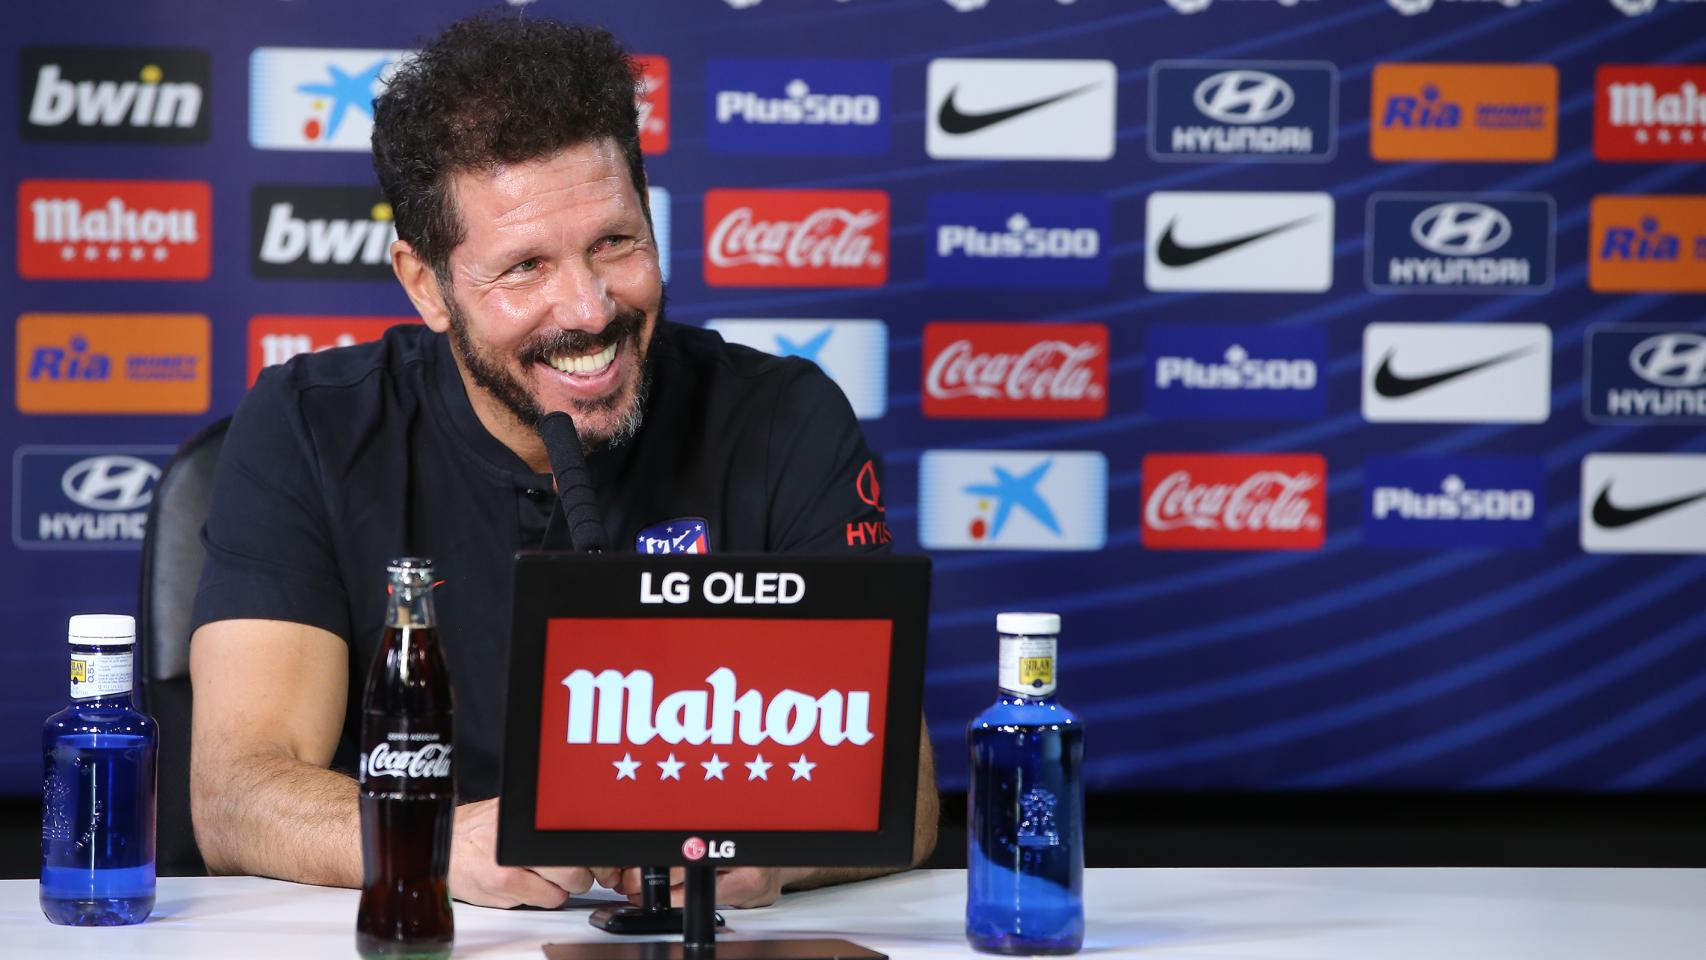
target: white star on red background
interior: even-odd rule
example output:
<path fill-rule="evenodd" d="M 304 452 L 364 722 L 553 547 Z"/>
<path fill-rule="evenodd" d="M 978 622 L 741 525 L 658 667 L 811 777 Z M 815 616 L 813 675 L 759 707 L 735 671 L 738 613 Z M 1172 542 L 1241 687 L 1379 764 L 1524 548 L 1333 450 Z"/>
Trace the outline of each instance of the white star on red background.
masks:
<path fill-rule="evenodd" d="M 710 761 L 702 761 L 701 766 L 705 767 L 705 780 L 714 779 L 724 780 L 723 772 L 730 763 L 720 760 L 714 752 Z"/>
<path fill-rule="evenodd" d="M 637 781 L 636 770 L 642 764 L 638 761 L 633 760 L 630 754 L 625 753 L 624 758 L 619 761 L 613 761 L 613 765 L 617 768 L 616 780 L 625 778 Z"/>
<path fill-rule="evenodd" d="M 680 780 L 680 770 L 685 764 L 675 758 L 674 754 L 670 753 L 665 761 L 658 761 L 657 765 L 661 768 L 660 780 L 671 779 Z"/>
<path fill-rule="evenodd" d="M 747 762 L 743 764 L 749 769 L 749 780 L 760 779 L 768 780 L 767 773 L 773 764 L 764 760 L 760 753 L 754 761 Z"/>
<path fill-rule="evenodd" d="M 786 764 L 794 771 L 793 780 L 811 780 L 811 772 L 818 764 L 809 761 L 803 752 L 797 761 Z"/>

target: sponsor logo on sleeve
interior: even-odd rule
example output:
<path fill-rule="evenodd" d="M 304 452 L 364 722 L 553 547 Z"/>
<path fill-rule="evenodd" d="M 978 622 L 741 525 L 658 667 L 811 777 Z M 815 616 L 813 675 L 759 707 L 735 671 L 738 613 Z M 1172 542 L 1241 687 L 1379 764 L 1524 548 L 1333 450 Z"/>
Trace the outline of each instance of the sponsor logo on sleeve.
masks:
<path fill-rule="evenodd" d="M 1555 204 L 1550 196 L 1535 194 L 1393 194 L 1375 194 L 1369 201 L 1367 280 L 1370 289 L 1383 292 L 1494 293 L 1540 294 L 1550 290 L 1553 281 Z"/>
<path fill-rule="evenodd" d="M 1101 324 L 931 322 L 924 327 L 922 411 L 929 418 L 1092 419 L 1104 417 L 1107 409 L 1108 365 L 1108 330 Z"/>
<path fill-rule="evenodd" d="M 1108 60 L 944 59 L 932 60 L 927 69 L 926 153 L 937 159 L 1106 160 L 1115 152 L 1115 109 L 1118 80 L 1114 64 Z"/>
<path fill-rule="evenodd" d="M 143 539 L 147 514 L 158 479 L 174 448 L 168 446 L 25 446 L 14 455 L 12 541 L 22 549 L 70 550 L 83 549 L 138 549 Z"/>
<path fill-rule="evenodd" d="M 1706 161 L 1706 65 L 1604 65 L 1596 71 L 1594 154 L 1601 161 Z"/>
<path fill-rule="evenodd" d="M 641 72 L 637 100 L 639 141 L 642 153 L 646 155 L 661 155 L 668 151 L 670 130 L 670 106 L 669 61 L 666 57 L 657 55 L 643 55 L 633 57 Z"/>
<path fill-rule="evenodd" d="M 258 149 L 317 150 L 363 152 L 370 151 L 374 100 L 383 90 L 386 82 L 408 51 L 368 49 L 332 49 L 261 47 L 250 55 L 250 143 Z"/>
<path fill-rule="evenodd" d="M 889 152 L 890 63 L 875 60 L 751 59 L 711 59 L 707 64 L 707 147 L 714 153 L 743 154 L 813 154 L 880 155 Z"/>
<path fill-rule="evenodd" d="M 1427 549 L 1480 548 L 1540 548 L 1545 540 L 1545 466 L 1538 457 L 1462 456 L 1458 457 L 1369 457 L 1364 464 L 1364 481 L 1367 492 L 1363 542 L 1372 547 Z"/>
<path fill-rule="evenodd" d="M 1157 61 L 1150 70 L 1150 157 L 1164 161 L 1329 161 L 1336 152 L 1337 70 L 1327 62 L 1209 61 Z"/>
<path fill-rule="evenodd" d="M 881 320 L 743 319 L 712 319 L 705 324 L 728 341 L 784 357 L 799 357 L 816 363 L 842 390 L 858 419 L 877 419 L 885 414 L 888 390 L 888 336 L 886 324 Z"/>
<path fill-rule="evenodd" d="M 250 208 L 251 268 L 255 277 L 269 279 L 391 280 L 390 245 L 397 237 L 391 208 L 374 188 L 263 184 L 252 188 Z"/>
<path fill-rule="evenodd" d="M 635 552 L 647 555 L 709 554 L 707 520 L 697 517 L 683 517 L 646 527 L 636 535 Z"/>
<path fill-rule="evenodd" d="M 1381 63 L 1374 68 L 1370 146 L 1373 158 L 1383 161 L 1497 161 L 1520 162 L 1550 161 L 1556 154 L 1558 75 L 1553 65 L 1520 64 Z"/>
<path fill-rule="evenodd" d="M 1706 454 L 1590 454 L 1582 462 L 1580 534 L 1582 548 L 1589 553 L 1706 553 Z"/>
<path fill-rule="evenodd" d="M 1450 422 L 1537 423 L 1546 421 L 1551 409 L 1551 330 L 1543 324 L 1403 323 L 1372 323 L 1365 329 L 1362 413 L 1370 422 Z"/>
<path fill-rule="evenodd" d="M 854 485 L 856 498 L 880 514 L 886 514 L 886 508 L 882 500 L 880 479 L 881 465 L 877 457 L 873 457 L 863 464 L 855 479 Z M 884 518 L 880 516 L 874 520 L 849 521 L 845 525 L 846 544 L 850 547 L 867 547 L 884 545 L 892 542 L 892 535 Z"/>
<path fill-rule="evenodd" d="M 1706 421 L 1706 329 L 1598 324 L 1588 329 L 1586 355 L 1587 372 L 1586 419 L 1596 423 L 1698 424 Z"/>
<path fill-rule="evenodd" d="M 210 392 L 210 328 L 207 316 L 186 314 L 67 314 L 39 313 L 19 317 L 16 340 L 16 405 L 25 414 L 196 414 L 208 411 Z"/>
<path fill-rule="evenodd" d="M 1153 291 L 1323 292 L 1332 287 L 1334 199 L 1325 193 L 1159 192 L 1151 193 L 1147 201 L 1145 283 Z"/>
<path fill-rule="evenodd" d="M 1595 196 L 1590 207 L 1589 285 L 1592 290 L 1610 292 L 1706 292 L 1706 196 Z"/>
<path fill-rule="evenodd" d="M 252 386 L 263 368 L 284 363 L 296 356 L 378 340 L 388 328 L 401 323 L 419 322 L 416 317 L 257 315 L 251 318 L 248 328 L 248 384 Z"/>
<path fill-rule="evenodd" d="M 1154 453 L 1145 456 L 1142 463 L 1143 545 L 1152 550 L 1315 550 L 1323 546 L 1326 527 L 1326 463 L 1319 454 L 1206 454 Z"/>
<path fill-rule="evenodd" d="M 928 197 L 929 235 L 933 241 L 927 261 L 927 279 L 933 286 L 974 288 L 1089 289 L 1105 287 L 1110 277 L 1107 244 L 1111 215 L 1108 199 L 1092 194 L 938 193 Z"/>
<path fill-rule="evenodd" d="M 714 189 L 705 193 L 705 282 L 710 286 L 876 287 L 886 284 L 889 261 L 889 198 L 887 192 L 866 190 L 831 191 Z"/>
<path fill-rule="evenodd" d="M 210 60 L 205 50 L 111 47 L 27 47 L 20 52 L 21 108 L 20 136 L 28 141 L 83 142 L 205 143 L 209 135 Z"/>
<path fill-rule="evenodd" d="M 211 189 L 205 181 L 87 180 L 21 180 L 18 187 L 18 271 L 25 279 L 199 280 L 209 277 L 211 254 Z"/>
<path fill-rule="evenodd" d="M 1328 357 L 1327 333 L 1321 328 L 1282 329 L 1240 326 L 1151 324 L 1148 328 L 1146 353 L 1152 375 L 1148 378 L 1145 411 L 1153 417 L 1171 419 L 1309 419 L 1324 416 L 1326 409 L 1326 385 L 1323 377 Z"/>
<path fill-rule="evenodd" d="M 928 549 L 1098 550 L 1106 541 L 1107 464 L 1103 453 L 1090 451 L 954 451 L 926 450 L 920 461 L 919 533 L 921 544 Z"/>

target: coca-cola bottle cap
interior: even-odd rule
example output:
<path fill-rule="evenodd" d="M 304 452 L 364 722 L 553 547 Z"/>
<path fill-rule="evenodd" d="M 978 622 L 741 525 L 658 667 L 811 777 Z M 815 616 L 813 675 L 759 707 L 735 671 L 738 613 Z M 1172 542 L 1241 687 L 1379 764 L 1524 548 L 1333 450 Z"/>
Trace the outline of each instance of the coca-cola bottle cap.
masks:
<path fill-rule="evenodd" d="M 1058 636 L 1060 625 L 1059 614 L 1038 612 L 1004 612 L 997 615 L 997 632 L 1004 635 L 1029 636 Z"/>
<path fill-rule="evenodd" d="M 135 643 L 135 618 L 128 615 L 100 614 L 73 615 L 69 622 L 68 639 L 70 643 L 80 645 L 123 645 Z"/>

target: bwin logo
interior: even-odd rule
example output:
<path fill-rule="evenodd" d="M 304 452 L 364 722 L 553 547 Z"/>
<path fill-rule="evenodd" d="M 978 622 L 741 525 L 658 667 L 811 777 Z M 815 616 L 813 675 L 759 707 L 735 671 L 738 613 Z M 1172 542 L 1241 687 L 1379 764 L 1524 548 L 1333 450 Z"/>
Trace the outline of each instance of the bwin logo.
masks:
<path fill-rule="evenodd" d="M 1688 388 L 1706 386 L 1706 336 L 1693 333 L 1667 333 L 1654 336 L 1642 341 L 1630 353 L 1630 365 L 1634 372 L 1647 381 L 1662 386 Z"/>
<path fill-rule="evenodd" d="M 201 110 L 203 94 L 201 86 L 192 82 L 165 82 L 163 69 L 154 63 L 143 66 L 136 80 L 126 82 L 65 80 L 60 63 L 48 63 L 40 67 L 28 117 L 30 125 L 56 127 L 73 120 L 79 127 L 118 127 L 189 128 L 195 126 Z"/>
<path fill-rule="evenodd" d="M 120 455 L 107 455 L 90 458 L 77 462 L 62 475 L 61 490 L 72 502 L 87 509 L 105 511 L 138 511 L 146 508 L 152 500 L 153 488 L 161 473 L 156 466 L 142 459 Z"/>
<path fill-rule="evenodd" d="M 1412 222 L 1411 235 L 1415 242 L 1431 252 L 1444 256 L 1474 257 L 1488 254 L 1505 245 L 1512 235 L 1512 224 L 1503 213 L 1487 205 L 1470 202 L 1447 202 L 1430 207 L 1420 213 Z"/>
<path fill-rule="evenodd" d="M 370 266 L 386 262 L 390 245 L 396 238 L 390 205 L 382 202 L 373 206 L 370 219 L 302 219 L 295 216 L 292 204 L 278 201 L 270 206 L 259 256 L 265 263 L 289 265 L 305 257 L 309 263 L 350 265 L 357 261 Z"/>
<path fill-rule="evenodd" d="M 1295 95 L 1289 84 L 1272 74 L 1255 70 L 1230 70 L 1212 75 L 1199 83 L 1194 92 L 1193 102 L 1203 114 L 1223 123 L 1247 125 L 1266 123 L 1284 116 L 1295 103 Z"/>

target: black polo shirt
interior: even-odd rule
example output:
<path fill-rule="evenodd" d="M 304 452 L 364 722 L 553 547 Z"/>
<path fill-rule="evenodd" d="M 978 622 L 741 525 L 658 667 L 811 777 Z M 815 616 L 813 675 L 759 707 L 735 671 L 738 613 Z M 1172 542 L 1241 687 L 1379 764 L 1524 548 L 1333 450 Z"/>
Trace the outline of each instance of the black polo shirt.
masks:
<path fill-rule="evenodd" d="M 444 583 L 435 592 L 440 631 L 455 694 L 458 786 L 464 802 L 498 794 L 514 553 L 539 547 L 556 505 L 552 476 L 535 472 L 479 424 L 445 338 L 420 325 L 401 325 L 377 342 L 301 356 L 264 372 L 237 410 L 224 443 L 203 541 L 207 551 L 193 623 L 244 618 L 292 621 L 325 629 L 345 639 L 351 651 L 349 705 L 333 768 L 354 771 L 361 691 L 383 629 L 387 561 L 405 555 L 430 557 Z M 859 552 L 881 549 L 886 537 L 867 450 L 859 425 L 839 388 L 813 364 L 724 343 L 715 332 L 664 323 L 655 342 L 654 383 L 643 426 L 627 446 L 587 458 L 613 550 L 659 552 L 699 547 L 710 552 Z"/>

